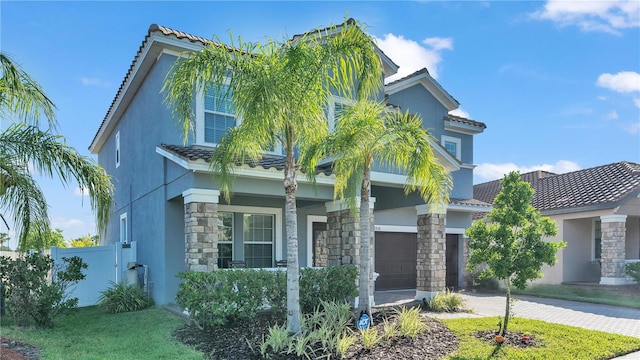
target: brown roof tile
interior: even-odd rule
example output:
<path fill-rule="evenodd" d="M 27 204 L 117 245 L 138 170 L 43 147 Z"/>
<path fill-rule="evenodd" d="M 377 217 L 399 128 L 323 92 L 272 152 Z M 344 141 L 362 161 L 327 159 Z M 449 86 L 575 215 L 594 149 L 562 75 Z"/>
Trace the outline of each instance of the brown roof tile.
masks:
<path fill-rule="evenodd" d="M 208 163 L 211 159 L 212 152 L 212 148 L 208 148 L 196 146 L 191 146 L 187 147 L 175 145 L 161 144 L 160 147 L 169 152 L 185 160 L 192 161 L 202 160 Z M 257 161 L 252 161 L 250 158 L 245 160 L 244 164 L 254 168 L 260 166 L 265 169 L 273 168 L 279 171 L 283 171 L 285 164 L 285 156 L 264 154 L 262 158 Z M 331 175 L 332 171 L 330 166 L 319 166 L 316 171 L 317 174 Z M 236 165 L 239 166 L 244 165 L 237 161 Z"/>
<path fill-rule="evenodd" d="M 466 118 L 450 114 L 447 114 L 444 118 L 444 120 L 449 121 L 460 123 L 466 125 L 477 127 L 484 129 L 486 129 L 486 125 L 485 123 Z"/>
<path fill-rule="evenodd" d="M 532 204 L 535 208 L 541 211 L 569 211 L 574 208 L 615 206 L 630 195 L 640 192 L 640 164 L 624 161 L 605 165 L 562 174 L 556 174 L 544 171 L 538 171 L 522 174 L 521 177 L 524 181 L 529 182 L 535 191 Z M 474 198 L 491 203 L 501 188 L 500 180 L 495 180 L 490 182 L 474 185 Z"/>

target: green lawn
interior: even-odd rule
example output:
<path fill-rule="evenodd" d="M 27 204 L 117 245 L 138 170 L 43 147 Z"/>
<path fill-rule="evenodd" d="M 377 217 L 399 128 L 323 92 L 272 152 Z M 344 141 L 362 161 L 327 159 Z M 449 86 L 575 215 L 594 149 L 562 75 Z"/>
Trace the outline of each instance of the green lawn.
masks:
<path fill-rule="evenodd" d="M 621 291 L 615 287 L 583 287 L 567 285 L 533 285 L 524 290 L 512 289 L 512 293 L 517 294 L 545 297 L 603 304 L 636 308 L 640 309 L 640 290 L 637 294 Z"/>
<path fill-rule="evenodd" d="M 113 315 L 105 313 L 95 307 L 81 308 L 75 314 L 58 317 L 55 329 L 17 329 L 9 326 L 3 317 L 2 334 L 38 346 L 41 350 L 44 360 L 59 359 L 203 359 L 202 354 L 172 339 L 171 332 L 182 324 L 182 319 L 160 308 L 155 308 L 134 312 Z M 551 359 L 555 360 L 570 359 L 609 359 L 618 355 L 640 350 L 640 338 L 635 338 L 532 320 L 517 318 L 510 320 L 510 331 L 531 333 L 535 338 L 543 341 L 542 346 L 528 349 L 517 349 L 506 346 L 498 348 L 488 342 L 476 339 L 471 333 L 496 328 L 497 316 L 489 318 L 470 318 L 444 320 L 444 323 L 460 338 L 460 348 L 448 358 L 452 360 L 487 359 L 493 354 L 494 359 Z"/>
<path fill-rule="evenodd" d="M 509 323 L 509 331 L 528 333 L 543 342 L 542 346 L 523 349 L 507 346 L 498 347 L 486 341 L 478 339 L 472 335 L 474 332 L 492 329 L 497 329 L 497 317 L 488 318 L 471 318 L 442 320 L 460 339 L 460 347 L 455 353 L 447 358 L 451 360 L 492 359 L 522 359 L 533 360 L 537 359 L 570 360 L 587 360 L 608 359 L 631 352 L 640 350 L 640 338 L 612 334 L 563 325 L 553 324 L 541 321 L 518 318 L 511 319 Z"/>
<path fill-rule="evenodd" d="M 63 315 L 56 319 L 55 329 L 28 329 L 22 330 L 6 326 L 6 318 L 2 319 L 1 334 L 38 346 L 44 360 L 61 359 L 137 359 L 204 359 L 202 354 L 178 342 L 171 337 L 171 332 L 182 324 L 182 319 L 161 308 L 153 308 L 134 312 L 118 314 L 108 314 L 96 307 L 80 308 L 75 314 Z"/>

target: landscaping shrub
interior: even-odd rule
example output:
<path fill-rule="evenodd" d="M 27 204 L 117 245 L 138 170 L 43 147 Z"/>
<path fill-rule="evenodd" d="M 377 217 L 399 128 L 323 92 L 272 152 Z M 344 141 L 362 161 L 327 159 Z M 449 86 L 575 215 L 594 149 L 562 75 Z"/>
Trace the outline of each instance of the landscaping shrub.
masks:
<path fill-rule="evenodd" d="M 465 301 L 462 297 L 461 294 L 452 292 L 448 289 L 441 292 L 437 292 L 435 296 L 428 302 L 428 306 L 429 310 L 437 312 L 461 312 L 466 310 L 465 305 Z"/>
<path fill-rule="evenodd" d="M 129 312 L 143 309 L 152 305 L 153 301 L 148 296 L 138 285 L 132 284 L 128 284 L 125 280 L 119 284 L 111 281 L 111 287 L 106 290 L 101 292 L 101 295 L 98 300 L 98 305 L 108 312 L 113 313 Z"/>
<path fill-rule="evenodd" d="M 188 311 L 193 321 L 201 328 L 225 324 L 230 321 L 253 318 L 261 309 L 270 308 L 276 312 L 283 313 L 286 309 L 286 271 L 270 271 L 262 269 L 227 269 L 210 272 L 184 272 L 177 275 L 183 280 L 176 297 L 177 304 Z M 323 268 L 301 268 L 300 293 L 300 301 L 302 312 L 309 313 L 320 307 L 323 301 L 345 303 L 358 294 L 355 285 L 357 268 L 340 266 Z"/>
<path fill-rule="evenodd" d="M 631 263 L 626 265 L 625 270 L 626 274 L 633 278 L 634 281 L 639 285 L 640 285 L 640 262 L 634 262 L 636 263 Z"/>
<path fill-rule="evenodd" d="M 330 266 L 322 268 L 304 268 L 300 270 L 300 305 L 302 312 L 307 313 L 311 312 L 318 308 L 324 302 L 330 302 L 341 303 L 348 302 L 359 294 L 355 284 L 355 281 L 358 275 L 358 269 L 353 266 Z"/>
<path fill-rule="evenodd" d="M 286 358 L 290 356 L 303 357 L 308 359 L 331 358 L 332 354 L 343 354 L 356 342 L 356 338 L 348 335 L 345 331 L 347 324 L 353 320 L 350 305 L 323 301 L 320 306 L 313 311 L 305 315 L 302 324 L 302 332 L 300 336 L 291 335 L 285 325 L 275 325 L 270 328 L 268 334 L 262 341 L 259 348 L 261 356 L 265 358 L 275 357 L 280 358 Z"/>
<path fill-rule="evenodd" d="M 51 256 L 33 253 L 14 259 L 0 256 L 0 285 L 5 289 L 6 305 L 16 324 L 24 326 L 31 320 L 35 321 L 36 326 L 49 328 L 53 327 L 55 317 L 65 311 L 77 308 L 78 298 L 69 296 L 68 289 L 86 277 L 81 271 L 89 266 L 79 257 L 75 256 L 68 258 L 63 256 L 61 264 L 55 264 Z"/>

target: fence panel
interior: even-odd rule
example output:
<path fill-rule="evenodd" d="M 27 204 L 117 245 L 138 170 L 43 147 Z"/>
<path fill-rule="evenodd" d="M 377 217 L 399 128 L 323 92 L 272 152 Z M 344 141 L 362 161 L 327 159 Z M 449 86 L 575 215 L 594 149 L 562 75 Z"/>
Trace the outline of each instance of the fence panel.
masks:
<path fill-rule="evenodd" d="M 110 281 L 118 282 L 117 253 L 117 249 L 122 247 L 120 243 L 95 247 L 75 248 L 51 248 L 51 256 L 56 263 L 60 263 L 63 257 L 80 256 L 89 267 L 84 271 L 86 278 L 78 283 L 70 292 L 70 296 L 79 298 L 78 307 L 96 305 L 101 292 L 110 287 Z"/>

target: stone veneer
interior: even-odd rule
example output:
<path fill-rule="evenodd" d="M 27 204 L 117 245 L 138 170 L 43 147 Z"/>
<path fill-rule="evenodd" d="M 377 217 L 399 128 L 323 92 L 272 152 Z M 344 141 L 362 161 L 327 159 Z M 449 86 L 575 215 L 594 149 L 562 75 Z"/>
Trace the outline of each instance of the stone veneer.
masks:
<path fill-rule="evenodd" d="M 320 234 L 316 237 L 315 241 L 314 258 L 315 263 L 313 266 L 321 267 L 325 267 L 327 266 L 329 250 L 327 245 L 328 231 L 320 231 Z"/>
<path fill-rule="evenodd" d="M 418 207 L 417 228 L 417 272 L 416 299 L 421 300 L 425 297 L 428 301 L 435 293 L 444 289 L 446 285 L 446 236 L 445 232 L 446 224 L 446 210 L 432 211 L 428 209 L 428 205 L 423 205 Z"/>
<path fill-rule="evenodd" d="M 219 192 L 214 190 L 194 189 L 189 189 L 183 193 L 184 203 L 184 213 L 185 219 L 184 223 L 185 231 L 185 258 L 186 270 L 201 271 L 205 272 L 217 269 L 218 255 L 218 200 Z"/>
<path fill-rule="evenodd" d="M 339 209 L 338 211 L 327 211 L 327 246 L 328 250 L 326 266 L 353 265 L 359 265 L 359 244 L 360 230 L 357 218 L 349 209 Z"/>
<path fill-rule="evenodd" d="M 601 284 L 612 285 L 623 284 L 625 281 L 625 252 L 626 230 L 626 215 L 606 215 L 601 217 Z"/>

